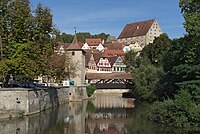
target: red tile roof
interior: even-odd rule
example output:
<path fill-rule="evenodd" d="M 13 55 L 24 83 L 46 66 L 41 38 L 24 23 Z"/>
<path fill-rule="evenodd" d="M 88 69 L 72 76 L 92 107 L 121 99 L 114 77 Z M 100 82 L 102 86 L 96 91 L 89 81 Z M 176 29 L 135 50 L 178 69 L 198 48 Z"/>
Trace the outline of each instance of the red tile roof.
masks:
<path fill-rule="evenodd" d="M 103 58 L 105 58 L 109 57 L 108 53 L 105 51 L 104 51 L 101 56 Z M 111 55 L 110 54 L 110 56 L 111 56 Z"/>
<path fill-rule="evenodd" d="M 105 53 L 109 56 L 123 56 L 124 55 L 124 51 L 122 50 L 109 50 L 107 49 L 103 52 Z"/>
<path fill-rule="evenodd" d="M 123 47 L 129 45 L 125 43 L 111 43 L 110 44 L 106 44 L 102 45 L 107 49 L 112 50 L 123 50 Z"/>
<path fill-rule="evenodd" d="M 100 53 L 101 52 L 97 49 L 91 50 L 92 49 L 87 49 L 85 50 L 86 54 L 96 53 Z"/>
<path fill-rule="evenodd" d="M 90 46 L 98 46 L 101 42 L 102 44 L 102 39 L 100 38 L 86 38 L 86 43 Z"/>
<path fill-rule="evenodd" d="M 146 35 L 152 25 L 155 20 L 156 19 L 152 19 L 150 20 L 149 20 L 138 22 L 133 23 L 129 24 L 127 24 L 119 36 L 118 39 L 125 38 L 140 36 L 142 36 Z"/>

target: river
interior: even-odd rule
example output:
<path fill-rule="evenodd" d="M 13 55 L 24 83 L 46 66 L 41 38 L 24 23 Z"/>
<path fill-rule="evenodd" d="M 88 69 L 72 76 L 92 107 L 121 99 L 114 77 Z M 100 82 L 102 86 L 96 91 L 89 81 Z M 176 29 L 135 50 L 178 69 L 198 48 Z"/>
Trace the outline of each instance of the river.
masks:
<path fill-rule="evenodd" d="M 184 130 L 171 127 L 164 126 L 164 125 L 152 122 L 146 119 L 146 114 L 148 105 L 136 104 L 134 99 L 128 99 L 122 98 L 120 94 L 96 94 L 94 99 L 90 101 L 76 102 L 70 102 L 52 109 L 41 112 L 41 113 L 26 117 L 0 121 L 0 134 L 195 134 L 191 132 L 185 132 Z"/>

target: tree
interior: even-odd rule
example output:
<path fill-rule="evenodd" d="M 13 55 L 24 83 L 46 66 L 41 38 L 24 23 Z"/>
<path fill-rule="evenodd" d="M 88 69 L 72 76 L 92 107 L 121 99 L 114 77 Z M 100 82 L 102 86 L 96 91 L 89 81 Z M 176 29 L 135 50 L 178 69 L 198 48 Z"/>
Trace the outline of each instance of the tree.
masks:
<path fill-rule="evenodd" d="M 73 39 L 73 35 L 64 33 L 63 34 L 62 32 L 61 37 L 62 42 L 67 43 L 71 43 Z"/>
<path fill-rule="evenodd" d="M 163 64 L 166 75 L 163 78 L 163 84 L 165 88 L 164 92 L 168 95 L 168 99 L 154 104 L 151 109 L 151 114 L 150 118 L 156 121 L 174 125 L 180 127 L 185 127 L 192 126 L 199 127 L 200 117 L 200 109 L 199 105 L 200 99 L 200 68 L 200 28 L 199 30 L 200 24 L 200 0 L 180 0 L 180 5 L 185 21 L 184 25 L 188 34 L 182 38 L 172 41 L 172 44 L 164 56 Z"/>
<path fill-rule="evenodd" d="M 48 60 L 48 69 L 46 69 L 46 73 L 48 78 L 55 78 L 53 79 L 57 81 L 55 82 L 61 83 L 62 81 L 62 80 L 66 79 L 70 79 L 70 77 L 74 77 L 75 75 L 76 69 L 76 65 L 75 65 L 72 63 L 70 58 L 67 53 L 61 55 L 56 53 L 55 53 L 53 54 L 52 54 Z"/>
<path fill-rule="evenodd" d="M 8 73 L 14 74 L 14 77 L 18 75 L 34 78 L 36 76 L 43 73 L 46 67 L 48 58 L 53 52 L 54 47 L 52 41 L 51 35 L 53 27 L 52 22 L 52 16 L 49 8 L 43 8 L 40 3 L 37 8 L 33 14 L 30 9 L 29 0 L 13 0 L 15 1 L 7 0 L 3 0 L 0 2 L 0 6 L 3 11 L 0 17 L 1 21 L 0 27 L 3 46 L 3 55 L 7 65 L 8 62 Z M 4 71 L 5 65 L 0 67 Z"/>
<path fill-rule="evenodd" d="M 130 69 L 132 69 L 138 66 L 138 62 L 137 62 L 139 57 L 136 57 L 137 53 L 132 50 L 124 54 L 125 55 L 125 59 L 124 62 L 126 65 L 126 69 L 128 72 L 132 70 Z"/>
<path fill-rule="evenodd" d="M 9 73 L 14 75 L 15 76 L 19 75 L 23 75 L 25 76 L 35 78 L 33 77 L 37 76 L 37 70 L 39 69 L 36 61 L 40 59 L 39 58 L 37 52 L 37 48 L 30 43 L 26 43 L 22 44 L 19 43 L 15 44 L 13 48 L 9 49 L 9 53 L 13 54 L 9 61 L 10 65 L 9 65 L 11 69 L 9 72 Z"/>
<path fill-rule="evenodd" d="M 9 68 L 8 65 L 7 60 L 3 60 L 5 59 L 1 60 L 0 61 L 0 81 L 5 81 L 5 77 L 8 73 L 9 72 Z"/>
<path fill-rule="evenodd" d="M 170 40 L 167 34 L 162 34 L 158 37 L 156 37 L 154 41 L 152 41 L 154 42 L 148 45 L 144 48 L 143 53 L 146 53 L 152 64 L 161 64 L 163 59 L 162 60 L 163 55 L 166 51 L 167 49 L 171 44 L 171 38 Z"/>
<path fill-rule="evenodd" d="M 32 20 L 31 11 L 29 5 L 29 1 L 27 0 L 17 0 L 13 1 L 9 0 L 2 0 L 0 5 L 2 10 L 2 13 L 0 17 L 1 19 L 0 23 L 1 23 L 0 27 L 2 32 L 0 33 L 2 38 L 3 48 L 4 57 L 7 58 L 8 58 L 11 56 L 8 52 L 9 48 L 16 43 L 26 43 L 29 39 L 30 41 L 31 36 L 29 33 L 31 25 L 32 25 Z"/>
<path fill-rule="evenodd" d="M 199 38 L 200 36 L 200 28 L 199 30 L 200 24 L 200 1 L 198 0 L 180 0 L 179 7 L 180 5 L 181 11 L 185 19 L 184 27 L 185 27 L 187 32 L 191 35 Z"/>

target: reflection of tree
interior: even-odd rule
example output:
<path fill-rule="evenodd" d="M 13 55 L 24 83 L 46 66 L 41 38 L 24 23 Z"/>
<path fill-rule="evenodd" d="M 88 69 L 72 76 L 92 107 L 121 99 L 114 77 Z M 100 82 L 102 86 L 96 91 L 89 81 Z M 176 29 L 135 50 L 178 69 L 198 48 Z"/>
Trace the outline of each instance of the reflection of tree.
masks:
<path fill-rule="evenodd" d="M 94 113 L 96 110 L 95 106 L 94 105 L 91 101 L 88 101 L 86 111 L 90 113 Z"/>
<path fill-rule="evenodd" d="M 133 132 L 133 134 L 138 133 L 145 134 L 166 133 L 174 133 L 175 129 L 173 128 L 167 127 L 162 124 L 159 124 L 148 120 L 147 118 L 147 114 L 149 106 L 149 104 L 136 104 L 135 111 L 134 109 L 133 116 L 131 126 L 128 127 L 128 131 L 132 134 Z"/>

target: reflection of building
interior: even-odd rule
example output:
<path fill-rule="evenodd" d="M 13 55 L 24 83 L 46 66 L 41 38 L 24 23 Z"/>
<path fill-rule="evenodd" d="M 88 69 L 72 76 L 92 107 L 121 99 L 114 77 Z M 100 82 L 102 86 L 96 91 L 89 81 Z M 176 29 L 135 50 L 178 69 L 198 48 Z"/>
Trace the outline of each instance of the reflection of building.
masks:
<path fill-rule="evenodd" d="M 64 128 L 65 133 L 63 134 L 83 134 L 83 133 L 85 130 L 85 122 L 86 108 L 86 104 L 88 103 L 84 102 L 70 102 L 69 105 L 69 116 L 66 116 L 64 120 L 65 122 L 65 130 Z"/>
<path fill-rule="evenodd" d="M 105 97 L 105 95 L 98 95 L 94 101 L 93 102 L 96 108 L 133 108 L 134 106 L 133 104 L 133 100 L 131 99 L 127 99 L 120 97 L 122 96 L 116 96 L 118 97 L 111 95 L 106 95 L 109 97 Z"/>
<path fill-rule="evenodd" d="M 90 122 L 87 122 L 87 124 L 86 133 L 91 134 L 102 134 L 100 133 L 105 134 L 126 134 L 125 124 L 124 124 L 121 126 L 116 126 L 118 125 L 113 122 L 114 123 L 110 124 L 105 122 L 105 123 L 98 124 L 94 124 Z"/>
<path fill-rule="evenodd" d="M 126 99 L 122 98 L 118 95 L 104 95 L 98 94 L 95 99 L 95 100 L 92 101 L 96 109 L 95 113 L 88 113 L 88 115 L 86 117 L 86 125 L 85 132 L 89 134 L 126 134 L 127 132 L 127 127 L 130 126 L 132 120 L 133 110 L 134 105 L 133 104 L 133 100 L 131 99 Z"/>

